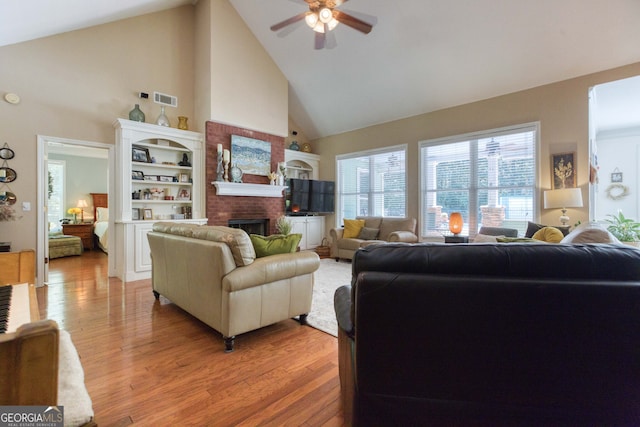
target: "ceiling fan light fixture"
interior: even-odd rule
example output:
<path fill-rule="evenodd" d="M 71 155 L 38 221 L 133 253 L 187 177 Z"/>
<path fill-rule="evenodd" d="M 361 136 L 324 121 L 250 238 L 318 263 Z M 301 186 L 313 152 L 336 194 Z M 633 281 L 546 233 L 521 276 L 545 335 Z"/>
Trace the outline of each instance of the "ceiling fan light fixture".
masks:
<path fill-rule="evenodd" d="M 324 24 L 328 24 L 333 18 L 333 14 L 332 10 L 326 7 L 325 7 L 320 10 L 318 15 L 319 17 L 320 22 Z"/>
<path fill-rule="evenodd" d="M 305 17 L 305 21 L 308 26 L 314 30 L 319 21 L 318 15 L 314 12 L 308 12 Z"/>
<path fill-rule="evenodd" d="M 334 29 L 339 23 L 340 22 L 335 19 L 336 18 L 332 18 L 327 25 L 328 25 L 328 28 L 330 31 Z"/>

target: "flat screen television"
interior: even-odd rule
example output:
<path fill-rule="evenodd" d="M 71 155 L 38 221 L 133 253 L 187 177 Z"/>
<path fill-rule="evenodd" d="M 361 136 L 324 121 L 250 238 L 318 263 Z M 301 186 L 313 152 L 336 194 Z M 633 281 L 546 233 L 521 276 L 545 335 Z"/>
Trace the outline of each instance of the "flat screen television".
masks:
<path fill-rule="evenodd" d="M 292 215 L 303 215 L 327 213 L 334 213 L 335 183 L 330 181 L 295 179 L 288 179 L 287 199 L 286 200 L 286 213 Z"/>

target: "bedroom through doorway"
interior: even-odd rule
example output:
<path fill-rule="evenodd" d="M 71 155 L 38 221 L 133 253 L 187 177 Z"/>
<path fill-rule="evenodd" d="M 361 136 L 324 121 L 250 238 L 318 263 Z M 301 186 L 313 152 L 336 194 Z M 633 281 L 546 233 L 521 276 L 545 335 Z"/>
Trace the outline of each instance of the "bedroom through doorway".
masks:
<path fill-rule="evenodd" d="M 108 231 L 113 228 L 109 213 L 111 180 L 114 161 L 114 145 L 54 137 L 38 136 L 38 200 L 43 209 L 38 209 L 37 285 L 41 286 L 49 283 L 49 269 L 55 269 L 55 263 L 72 258 L 82 259 L 82 263 L 98 261 L 101 265 L 108 264 L 108 270 L 100 269 L 105 275 L 112 276 L 115 270 L 113 257 L 108 256 Z"/>

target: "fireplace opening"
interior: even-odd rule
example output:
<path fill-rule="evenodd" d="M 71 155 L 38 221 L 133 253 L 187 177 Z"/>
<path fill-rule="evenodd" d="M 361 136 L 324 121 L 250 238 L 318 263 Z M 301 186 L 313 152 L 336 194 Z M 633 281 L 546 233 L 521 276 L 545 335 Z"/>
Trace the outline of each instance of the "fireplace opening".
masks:
<path fill-rule="evenodd" d="M 269 219 L 264 218 L 262 219 L 232 219 L 228 220 L 228 226 L 234 228 L 238 228 L 243 230 L 249 234 L 267 235 L 267 232 L 269 223 Z"/>

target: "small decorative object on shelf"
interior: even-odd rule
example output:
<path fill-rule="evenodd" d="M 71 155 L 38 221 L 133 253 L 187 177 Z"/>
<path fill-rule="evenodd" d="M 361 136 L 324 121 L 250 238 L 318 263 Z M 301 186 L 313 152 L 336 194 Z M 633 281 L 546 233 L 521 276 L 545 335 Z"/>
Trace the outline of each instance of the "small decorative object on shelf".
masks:
<path fill-rule="evenodd" d="M 276 185 L 276 181 L 278 176 L 275 172 L 270 172 L 268 176 L 270 183 L 270 185 Z"/>
<path fill-rule="evenodd" d="M 163 105 L 161 108 L 161 112 L 157 119 L 156 118 L 156 123 L 157 125 L 169 127 L 170 123 L 168 118 L 165 113 L 165 108 Z"/>
<path fill-rule="evenodd" d="M 217 174 L 216 181 L 223 181 L 224 179 L 223 155 L 223 153 L 222 144 L 218 144 L 217 147 L 217 167 L 216 172 Z"/>
<path fill-rule="evenodd" d="M 241 169 L 235 165 L 232 165 L 231 170 L 231 182 L 238 183 L 242 183 L 242 179 L 243 173 Z"/>
<path fill-rule="evenodd" d="M 296 140 L 293 140 L 290 145 L 289 148 L 290 150 L 299 151 L 300 149 L 300 148 Z M 291 132 L 294 137 L 295 138 L 297 134 L 297 130 L 296 132 L 295 130 Z"/>
<path fill-rule="evenodd" d="M 182 157 L 182 162 L 181 160 L 178 164 L 181 166 L 183 166 L 190 167 L 191 165 L 188 156 L 185 152 Z"/>
<path fill-rule="evenodd" d="M 140 122 L 145 122 L 145 114 L 140 110 L 139 105 L 140 104 L 135 104 L 135 107 L 129 113 L 129 120 Z"/>
<path fill-rule="evenodd" d="M 178 116 L 178 120 L 179 120 L 177 128 L 183 130 L 188 130 L 188 118 L 185 116 Z"/>
<path fill-rule="evenodd" d="M 307 142 L 302 145 L 302 151 L 306 153 L 311 153 L 311 147 L 310 143 Z"/>

